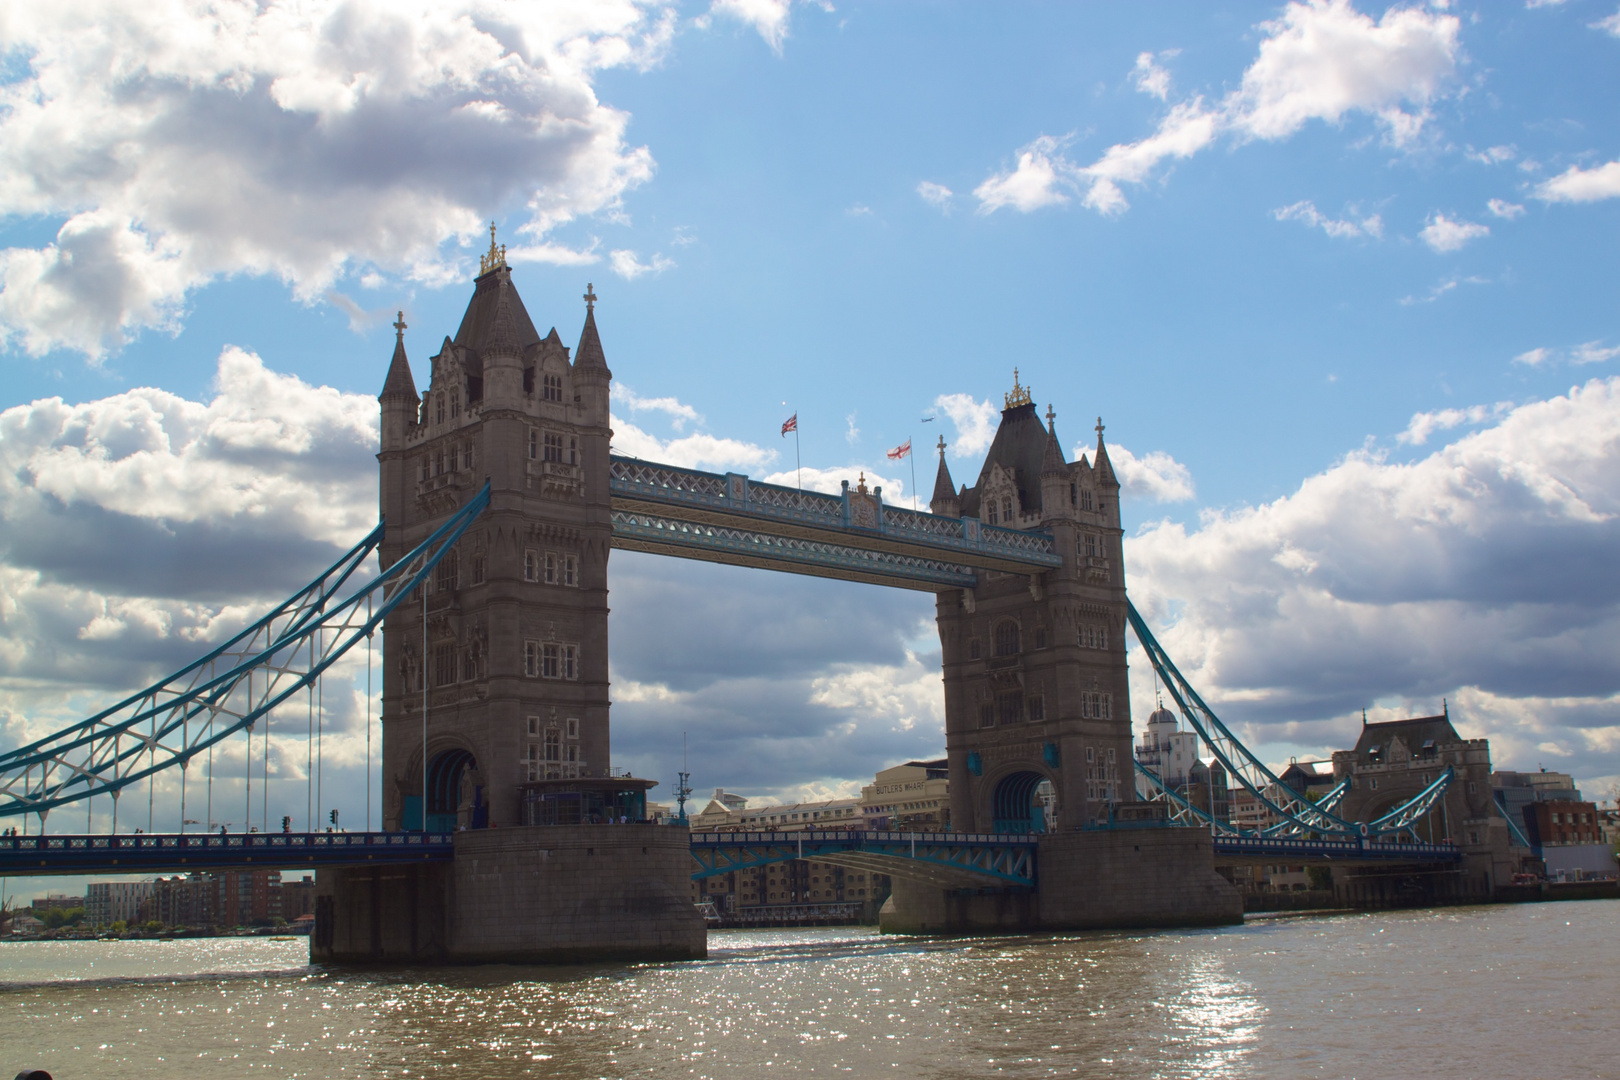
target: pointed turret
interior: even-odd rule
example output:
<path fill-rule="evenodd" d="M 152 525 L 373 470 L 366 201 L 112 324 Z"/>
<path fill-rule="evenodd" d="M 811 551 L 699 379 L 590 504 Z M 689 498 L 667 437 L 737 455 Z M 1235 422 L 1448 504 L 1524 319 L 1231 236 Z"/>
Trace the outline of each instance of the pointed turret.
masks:
<path fill-rule="evenodd" d="M 960 500 L 948 468 L 945 456 L 946 443 L 941 434 L 938 445 L 939 462 L 933 494 L 930 503 L 931 512 L 943 516 L 960 517 Z"/>
<path fill-rule="evenodd" d="M 1118 489 L 1120 486 L 1113 470 L 1107 454 L 1103 438 L 1104 426 L 1099 416 L 1096 428 L 1098 438 L 1096 456 L 1094 467 L 1098 483 Z"/>
<path fill-rule="evenodd" d="M 394 326 L 396 330 L 396 344 L 384 384 L 378 400 L 386 404 L 392 400 L 407 401 L 414 406 L 420 401 L 403 342 L 403 332 L 406 327 L 401 310 Z"/>
<path fill-rule="evenodd" d="M 1059 439 L 1055 433 L 1055 412 L 1050 403 L 1046 415 L 1048 426 L 1046 443 L 1043 455 L 1042 476 L 1059 475 L 1067 479 L 1068 473 L 1068 466 L 1064 458 Z"/>
<path fill-rule="evenodd" d="M 587 312 L 585 322 L 579 342 L 574 355 L 574 364 L 576 371 L 585 368 L 595 368 L 606 370 L 605 356 L 600 340 L 594 318 L 594 303 L 596 299 L 592 285 L 588 284 L 585 298 L 587 302 Z"/>

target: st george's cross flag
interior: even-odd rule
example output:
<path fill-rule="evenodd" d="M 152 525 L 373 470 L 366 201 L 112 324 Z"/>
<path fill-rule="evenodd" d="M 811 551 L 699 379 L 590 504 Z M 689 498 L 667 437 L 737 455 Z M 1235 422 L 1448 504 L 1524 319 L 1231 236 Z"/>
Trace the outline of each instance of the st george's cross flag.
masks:
<path fill-rule="evenodd" d="M 782 437 L 791 432 L 797 432 L 797 414 L 795 413 L 782 424 L 781 431 Z"/>
<path fill-rule="evenodd" d="M 909 438 L 905 443 L 887 452 L 887 458 L 893 460 L 899 460 L 908 456 L 911 452 L 911 441 Z"/>

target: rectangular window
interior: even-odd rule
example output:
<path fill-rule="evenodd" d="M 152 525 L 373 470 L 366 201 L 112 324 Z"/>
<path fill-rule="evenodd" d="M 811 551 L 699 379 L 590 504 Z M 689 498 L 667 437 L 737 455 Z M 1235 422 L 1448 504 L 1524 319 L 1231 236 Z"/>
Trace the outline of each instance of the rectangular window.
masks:
<path fill-rule="evenodd" d="M 1023 720 L 1023 695 L 1016 691 L 1000 693 L 997 699 L 998 724 L 1007 725 L 1017 723 Z"/>
<path fill-rule="evenodd" d="M 558 402 L 562 401 L 562 381 L 560 375 L 554 374 L 545 374 L 543 382 L 544 400 Z"/>
<path fill-rule="evenodd" d="M 1088 557 L 1098 557 L 1101 553 L 1100 537 L 1097 534 L 1085 533 L 1082 539 L 1082 554 Z"/>
<path fill-rule="evenodd" d="M 463 652 L 461 657 L 462 681 L 475 681 L 479 678 L 478 669 L 478 661 L 472 649 L 468 649 Z"/>
<path fill-rule="evenodd" d="M 566 718 L 566 734 L 569 739 L 578 739 L 579 735 L 579 726 L 580 722 L 578 718 Z"/>
<path fill-rule="evenodd" d="M 526 677 L 538 677 L 540 670 L 540 651 L 539 644 L 534 641 L 526 641 L 524 648 L 524 673 Z"/>
<path fill-rule="evenodd" d="M 574 680 L 578 678 L 578 645 L 566 644 L 561 647 L 561 679 Z"/>
<path fill-rule="evenodd" d="M 1081 714 L 1084 719 L 1111 719 L 1111 694 L 1093 691 L 1086 691 L 1081 693 Z"/>
<path fill-rule="evenodd" d="M 982 729 L 995 726 L 995 717 L 994 708 L 991 703 L 986 702 L 981 704 L 980 713 L 980 725 Z"/>
<path fill-rule="evenodd" d="M 548 728 L 545 735 L 545 760 L 549 762 L 559 762 L 561 758 L 561 744 L 558 731 L 554 728 Z"/>
<path fill-rule="evenodd" d="M 1040 696 L 1031 696 L 1027 701 L 1026 706 L 1028 719 L 1031 723 L 1044 721 L 1044 698 Z"/>
<path fill-rule="evenodd" d="M 538 737 L 540 728 L 540 717 L 535 715 L 531 715 L 527 717 L 527 733 L 530 738 Z"/>
<path fill-rule="evenodd" d="M 544 461 L 555 463 L 561 463 L 563 459 L 563 436 L 559 433 L 546 432 L 544 438 Z"/>
<path fill-rule="evenodd" d="M 538 458 L 539 432 L 535 429 L 531 428 L 528 432 L 528 458 L 532 460 Z"/>
<path fill-rule="evenodd" d="M 560 646 L 554 643 L 547 643 L 542 646 L 541 669 L 540 673 L 542 678 L 555 679 L 559 677 L 560 661 Z"/>
<path fill-rule="evenodd" d="M 573 554 L 567 554 L 563 556 L 562 577 L 562 584 L 569 587 L 578 587 L 578 557 Z"/>
<path fill-rule="evenodd" d="M 1035 631 L 1034 639 L 1034 647 L 1037 649 L 1043 649 L 1047 647 L 1047 633 L 1045 627 L 1037 627 Z"/>
<path fill-rule="evenodd" d="M 481 554 L 475 554 L 471 560 L 471 568 L 472 584 L 476 586 L 484 583 L 485 579 L 485 557 Z"/>
<path fill-rule="evenodd" d="M 463 445 L 462 454 L 462 468 L 466 470 L 471 470 L 474 466 L 475 457 L 474 452 L 474 445 L 471 441 Z"/>
<path fill-rule="evenodd" d="M 446 552 L 435 569 L 435 591 L 447 591 L 454 590 L 458 585 L 458 560 L 456 551 Z"/>
<path fill-rule="evenodd" d="M 1082 510 L 1089 511 L 1093 510 L 1093 493 L 1089 490 L 1082 490 L 1081 496 L 1080 506 Z"/>
<path fill-rule="evenodd" d="M 1116 763 L 1116 748 L 1111 747 L 1107 749 L 1107 762 L 1111 765 Z"/>
<path fill-rule="evenodd" d="M 549 584 L 557 584 L 559 579 L 559 559 L 557 554 L 553 552 L 546 552 L 544 560 L 544 583 Z"/>
<path fill-rule="evenodd" d="M 434 646 L 434 684 L 440 686 L 453 685 L 456 681 L 456 651 L 453 642 Z"/>
<path fill-rule="evenodd" d="M 430 467 L 428 458 L 423 458 L 420 464 L 420 480 L 425 481 L 430 478 Z"/>
<path fill-rule="evenodd" d="M 539 575 L 538 558 L 536 553 L 531 549 L 526 549 L 524 553 L 524 580 L 530 582 L 536 581 Z"/>
<path fill-rule="evenodd" d="M 568 438 L 567 462 L 571 465 L 578 465 L 578 454 L 577 437 L 570 435 Z"/>
<path fill-rule="evenodd" d="M 1094 763 L 1095 759 L 1095 747 L 1086 747 L 1086 762 L 1089 764 Z"/>

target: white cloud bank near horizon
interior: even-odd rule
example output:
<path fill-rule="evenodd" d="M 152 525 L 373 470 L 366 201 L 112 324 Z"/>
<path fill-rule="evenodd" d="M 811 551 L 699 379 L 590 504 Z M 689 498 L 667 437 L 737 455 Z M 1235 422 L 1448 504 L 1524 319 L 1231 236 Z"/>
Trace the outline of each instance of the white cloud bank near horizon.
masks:
<path fill-rule="evenodd" d="M 570 221 L 617 208 L 623 195 L 654 173 L 651 152 L 624 141 L 629 115 L 599 102 L 592 82 L 603 69 L 657 63 L 675 32 L 669 7 L 645 0 L 562 0 L 541 6 L 483 1 L 378 3 L 374 0 L 227 0 L 205 5 L 89 3 L 8 5 L 0 11 L 0 37 L 24 74 L 0 85 L 0 216 L 63 220 L 51 243 L 0 250 L 0 343 L 38 354 L 65 347 L 97 359 L 145 329 L 178 330 L 187 294 L 217 278 L 237 273 L 278 276 L 304 301 L 320 297 L 341 275 L 370 268 L 435 285 L 460 274 L 484 237 L 488 210 L 502 207 L 520 224 L 507 240 L 512 261 L 595 262 L 600 256 L 556 243 L 550 233 Z M 612 267 L 624 277 L 659 271 L 669 260 L 617 251 Z"/>

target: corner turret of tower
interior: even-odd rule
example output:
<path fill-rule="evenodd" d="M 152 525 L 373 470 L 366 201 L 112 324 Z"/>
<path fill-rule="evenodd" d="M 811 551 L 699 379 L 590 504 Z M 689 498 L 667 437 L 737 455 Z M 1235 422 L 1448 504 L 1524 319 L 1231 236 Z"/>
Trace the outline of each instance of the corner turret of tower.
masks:
<path fill-rule="evenodd" d="M 939 461 L 933 493 L 929 505 L 932 513 L 957 518 L 961 513 L 961 501 L 949 471 L 945 456 L 946 443 L 941 435 L 938 446 Z"/>
<path fill-rule="evenodd" d="M 403 333 L 406 326 L 401 311 L 394 325 L 396 330 L 396 343 L 382 390 L 378 397 L 382 418 L 381 433 L 383 449 L 391 449 L 403 445 L 407 429 L 416 422 L 420 401 L 403 342 Z"/>
<path fill-rule="evenodd" d="M 581 405 L 593 419 L 605 426 L 609 415 L 609 389 L 612 376 L 607 364 L 594 317 L 594 306 L 597 300 L 593 285 L 589 284 L 583 297 L 587 307 L 584 324 L 573 361 L 573 380 Z"/>

